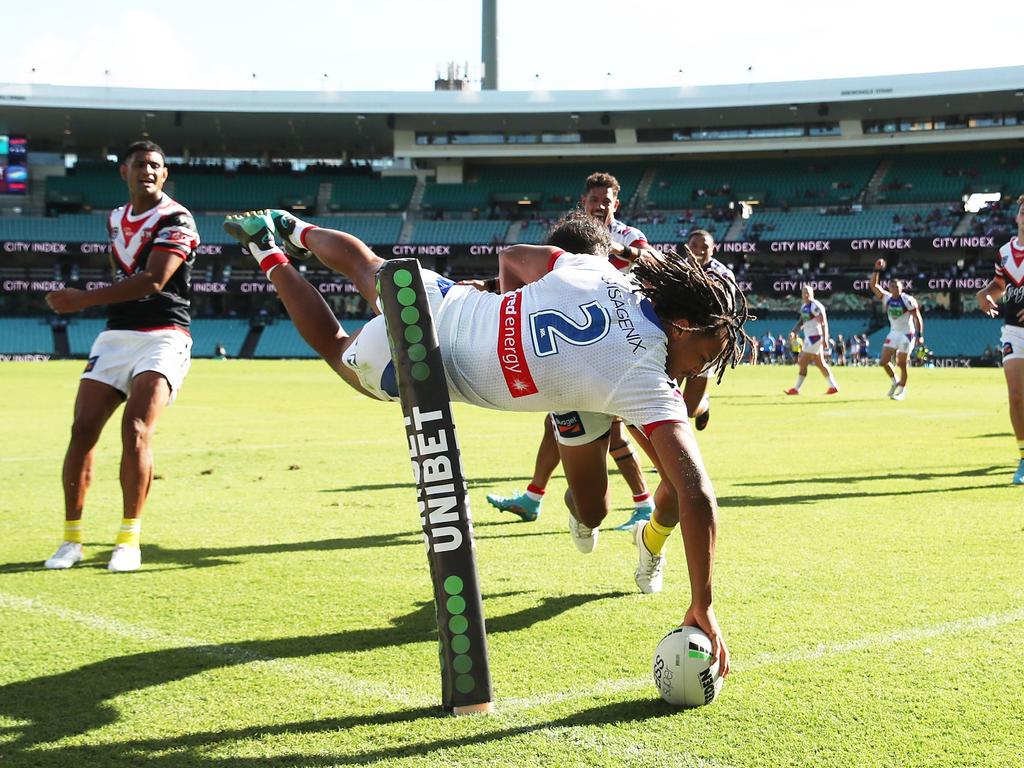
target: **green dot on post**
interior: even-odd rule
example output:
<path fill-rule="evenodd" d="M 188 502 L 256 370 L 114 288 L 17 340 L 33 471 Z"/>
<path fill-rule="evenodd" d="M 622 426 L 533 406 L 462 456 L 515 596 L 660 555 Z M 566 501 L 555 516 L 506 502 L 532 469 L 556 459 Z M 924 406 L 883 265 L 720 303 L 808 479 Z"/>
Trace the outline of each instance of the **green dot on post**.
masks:
<path fill-rule="evenodd" d="M 463 616 L 458 615 L 450 617 L 448 624 L 450 631 L 455 634 L 464 634 L 468 626 L 468 620 Z"/>
<path fill-rule="evenodd" d="M 397 293 L 397 298 L 400 304 L 406 307 L 410 306 L 416 302 L 416 292 L 412 289 L 407 287 L 405 288 L 401 288 Z"/>
<path fill-rule="evenodd" d="M 411 360 L 415 362 L 420 362 L 426 359 L 427 351 L 423 344 L 413 344 L 408 349 L 408 354 Z"/>
<path fill-rule="evenodd" d="M 462 593 L 464 586 L 463 581 L 458 575 L 451 575 L 446 578 L 443 584 L 445 592 L 450 595 L 457 595 Z"/>
<path fill-rule="evenodd" d="M 472 661 L 468 655 L 457 655 L 452 662 L 452 667 L 456 672 L 464 674 L 469 672 L 472 667 Z"/>
<path fill-rule="evenodd" d="M 412 273 L 408 270 L 402 269 L 396 271 L 393 277 L 394 284 L 400 287 L 406 287 L 412 284 Z"/>
<path fill-rule="evenodd" d="M 418 381 L 424 381 L 429 378 L 430 372 L 430 367 L 425 363 L 419 362 L 413 364 L 411 371 L 413 378 Z"/>
<path fill-rule="evenodd" d="M 475 680 L 471 675 L 465 674 L 461 674 L 456 677 L 455 686 L 460 693 L 468 693 L 472 691 L 475 686 Z"/>
<path fill-rule="evenodd" d="M 465 635 L 460 634 L 452 637 L 451 642 L 451 650 L 458 654 L 464 654 L 470 649 L 470 639 Z"/>
<path fill-rule="evenodd" d="M 414 325 L 419 321 L 420 315 L 419 310 L 412 306 L 406 306 L 401 311 L 400 315 L 403 322 L 408 325 Z"/>
<path fill-rule="evenodd" d="M 464 613 L 466 607 L 466 603 L 465 599 L 458 595 L 456 595 L 448 598 L 446 605 L 447 609 L 450 614 L 460 614 Z"/>

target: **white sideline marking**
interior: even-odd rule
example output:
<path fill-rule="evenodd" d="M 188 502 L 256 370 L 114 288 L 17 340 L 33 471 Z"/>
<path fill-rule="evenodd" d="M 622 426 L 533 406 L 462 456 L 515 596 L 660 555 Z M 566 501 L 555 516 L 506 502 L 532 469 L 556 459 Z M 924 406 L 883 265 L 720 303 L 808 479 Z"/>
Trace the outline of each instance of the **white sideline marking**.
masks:
<path fill-rule="evenodd" d="M 816 660 L 874 648 L 884 647 L 962 632 L 978 631 L 1024 621 L 1024 607 L 1003 613 L 957 620 L 931 626 L 871 634 L 857 639 L 776 653 L 761 653 L 745 661 L 738 661 L 733 664 L 731 674 L 742 673 L 771 665 Z M 561 693 L 543 694 L 523 698 L 499 699 L 496 706 L 502 711 L 525 709 L 584 698 L 606 696 L 654 686 L 649 677 L 603 681 L 586 690 Z"/>
<path fill-rule="evenodd" d="M 661 764 L 677 766 L 681 768 L 734 768 L 720 761 L 686 752 L 681 753 L 637 743 L 632 743 L 625 747 L 612 743 L 607 738 L 578 734 L 577 729 L 587 726 L 573 726 L 543 729 L 537 732 L 553 741 L 571 741 L 576 747 L 589 750 L 597 754 L 617 758 L 624 765 L 632 765 L 642 759 L 649 762 L 655 760 Z"/>
<path fill-rule="evenodd" d="M 112 635 L 174 648 L 187 648 L 195 652 L 225 659 L 235 663 L 258 663 L 271 670 L 290 677 L 304 678 L 318 684 L 328 684 L 360 696 L 376 697 L 407 706 L 427 706 L 436 702 L 436 698 L 394 689 L 386 685 L 369 682 L 353 676 L 303 663 L 298 663 L 252 652 L 237 646 L 210 643 L 187 637 L 173 635 L 143 626 L 45 603 L 39 600 L 0 593 L 0 608 L 51 617 L 89 627 Z"/>

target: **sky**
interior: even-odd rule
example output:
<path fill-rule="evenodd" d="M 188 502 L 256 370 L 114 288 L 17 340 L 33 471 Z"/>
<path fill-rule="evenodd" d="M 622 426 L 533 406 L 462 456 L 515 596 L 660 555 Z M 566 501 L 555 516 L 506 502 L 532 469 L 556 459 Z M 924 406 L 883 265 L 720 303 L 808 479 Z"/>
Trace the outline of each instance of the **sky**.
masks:
<path fill-rule="evenodd" d="M 1023 12 L 1019 2 L 996 0 L 973 4 L 895 0 L 756 2 L 749 0 L 631 0 L 567 3 L 556 0 L 498 0 L 499 46 L 499 87 L 503 90 L 594 90 L 820 79 L 1021 65 L 1014 34 Z M 176 1 L 163 10 L 157 5 L 108 0 L 5 3 L 5 37 L 0 53 L 0 82 L 162 88 L 254 90 L 431 91 L 436 74 L 450 61 L 469 66 L 471 78 L 479 81 L 481 0 L 306 0 L 301 3 Z"/>

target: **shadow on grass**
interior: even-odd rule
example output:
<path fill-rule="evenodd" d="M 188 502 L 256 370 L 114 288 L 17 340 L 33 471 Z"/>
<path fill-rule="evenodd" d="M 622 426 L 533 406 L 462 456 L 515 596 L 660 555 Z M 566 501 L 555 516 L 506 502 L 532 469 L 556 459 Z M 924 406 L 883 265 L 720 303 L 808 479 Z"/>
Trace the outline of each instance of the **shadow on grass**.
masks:
<path fill-rule="evenodd" d="M 320 489 L 319 493 L 334 493 L 360 491 L 387 490 L 401 488 L 408 488 L 413 492 L 416 486 L 410 476 L 409 478 L 398 482 L 374 484 L 362 484 L 333 488 Z M 495 477 L 478 477 L 466 478 L 468 487 L 472 488 L 502 483 L 529 483 L 532 478 L 527 476 L 506 475 Z"/>
<path fill-rule="evenodd" d="M 781 497 L 745 496 L 739 495 L 721 496 L 717 499 L 721 508 L 738 508 L 784 506 L 807 504 L 824 501 L 872 498 L 887 498 L 918 495 L 943 494 L 955 492 L 987 490 L 997 490 L 1009 485 L 1008 481 L 1004 484 L 993 484 L 899 491 L 858 492 L 853 495 L 849 492 L 794 495 Z"/>
<path fill-rule="evenodd" d="M 372 741 L 366 743 L 368 748 L 356 754 L 291 754 L 275 756 L 218 757 L 207 754 L 212 750 L 224 752 L 232 742 L 300 734 L 328 736 L 332 733 L 359 727 L 406 726 L 421 726 L 450 721 L 450 716 L 438 708 L 420 707 L 368 715 L 363 714 L 198 733 L 177 737 L 124 741 L 115 745 L 79 746 L 32 752 L 31 765 L 40 768 L 63 768 L 74 765 L 104 766 L 128 764 L 145 768 L 285 768 L 382 764 L 388 761 L 420 757 L 442 751 L 489 744 L 544 730 L 576 727 L 639 724 L 659 718 L 677 715 L 681 712 L 654 698 L 643 698 L 591 707 L 560 718 L 507 725 L 507 720 L 481 718 L 480 724 L 495 726 L 460 737 L 412 740 L 397 744 L 403 731 L 397 728 L 388 745 L 375 748 Z"/>
<path fill-rule="evenodd" d="M 439 720 L 448 716 L 440 709 L 424 707 L 383 713 L 371 716 L 355 715 L 289 723 L 284 725 L 255 726 L 194 733 L 178 737 L 131 740 L 109 745 L 91 745 L 32 751 L 23 755 L 29 760 L 24 764 L 44 768 L 66 768 L 70 766 L 148 766 L 152 768 L 183 768 L 187 766 L 208 766 L 212 768 L 240 768 L 244 766 L 311 766 L 337 764 L 337 759 L 322 757 L 292 755 L 288 757 L 266 758 L 212 757 L 202 753 L 212 748 L 224 749 L 224 745 L 235 741 L 284 735 L 321 734 L 363 726 L 383 726 L 416 722 L 430 719 Z"/>
<path fill-rule="evenodd" d="M 834 475 L 813 478 L 797 477 L 767 481 L 742 482 L 732 484 L 738 487 L 763 487 L 789 485 L 826 484 L 847 484 L 853 482 L 884 480 L 914 480 L 919 481 L 948 478 L 997 476 L 1009 472 L 1008 465 L 991 465 L 982 467 L 973 467 L 957 471 L 945 471 L 890 473 L 882 475 Z M 853 496 L 862 495 L 858 490 L 844 495 Z"/>
<path fill-rule="evenodd" d="M 0 731 L 6 743 L 0 743 L 0 758 L 5 766 L 18 764 L 5 759 L 29 748 L 92 731 L 118 722 L 119 713 L 111 701 L 122 695 L 181 680 L 213 670 L 273 659 L 302 659 L 322 654 L 353 653 L 422 642 L 437 643 L 437 626 L 433 601 L 419 602 L 413 610 L 392 620 L 392 626 L 349 630 L 328 634 L 183 647 L 125 655 L 88 664 L 73 670 L 0 686 L 0 714 L 18 723 Z M 33 751 L 29 765 L 118 765 L 132 752 L 131 765 L 182 766 L 181 756 L 148 756 L 144 753 L 163 742 L 161 750 L 192 746 L 194 736 L 160 742 L 120 743 L 116 746 L 63 749 L 50 752 Z M 487 619 L 488 634 L 522 631 L 570 610 L 592 602 L 622 597 L 632 593 L 612 591 L 544 597 L 525 609 Z M 392 715 L 398 719 L 437 716 L 433 710 L 422 709 Z M 366 723 L 387 722 L 387 714 L 364 719 Z M 202 764 L 232 766 L 234 762 L 213 760 Z M 304 757 L 295 764 L 315 764 L 315 758 Z M 250 735 L 271 732 L 261 727 L 246 732 Z M 327 731 L 341 727 L 325 720 Z M 488 595 L 485 600 L 518 593 Z M 218 734 L 211 734 L 212 741 L 223 740 Z M 294 764 L 275 760 L 268 764 Z"/>

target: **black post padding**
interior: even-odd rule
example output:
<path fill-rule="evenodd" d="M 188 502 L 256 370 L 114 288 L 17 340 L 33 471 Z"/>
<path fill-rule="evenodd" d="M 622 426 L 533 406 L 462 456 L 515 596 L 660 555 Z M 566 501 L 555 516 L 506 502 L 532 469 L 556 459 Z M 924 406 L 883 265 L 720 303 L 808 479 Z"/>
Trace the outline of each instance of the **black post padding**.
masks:
<path fill-rule="evenodd" d="M 377 286 L 389 335 L 408 440 L 423 531 L 428 554 L 438 624 L 443 706 L 452 711 L 493 701 L 487 650 L 486 632 L 476 566 L 471 517 L 459 446 L 450 404 L 442 358 L 419 263 L 417 259 L 395 259 L 386 262 L 377 274 Z"/>

